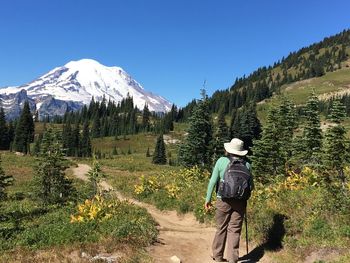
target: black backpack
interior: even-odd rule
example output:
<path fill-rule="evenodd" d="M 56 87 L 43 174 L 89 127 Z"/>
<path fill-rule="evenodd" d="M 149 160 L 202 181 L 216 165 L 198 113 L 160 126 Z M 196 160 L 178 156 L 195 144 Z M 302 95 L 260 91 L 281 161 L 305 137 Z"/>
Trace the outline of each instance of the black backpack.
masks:
<path fill-rule="evenodd" d="M 246 162 L 242 159 L 230 158 L 230 162 L 227 167 L 225 171 L 223 181 L 220 181 L 218 189 L 218 193 L 223 199 L 246 200 L 250 199 L 251 191 L 251 182 L 252 178 L 251 174 L 249 170 L 246 166 Z"/>

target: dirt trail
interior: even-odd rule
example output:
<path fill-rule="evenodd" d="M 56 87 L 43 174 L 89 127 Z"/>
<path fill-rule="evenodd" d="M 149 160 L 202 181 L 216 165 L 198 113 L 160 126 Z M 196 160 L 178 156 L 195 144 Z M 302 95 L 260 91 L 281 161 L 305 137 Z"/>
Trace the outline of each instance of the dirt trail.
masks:
<path fill-rule="evenodd" d="M 179 217 L 175 211 L 165 212 L 160 211 L 151 205 L 143 203 L 133 199 L 128 199 L 137 205 L 138 205 L 147 209 L 159 225 L 159 238 L 157 243 L 150 248 L 150 253 L 156 263 L 161 263 L 172 262 L 170 258 L 176 255 L 184 263 L 208 263 L 215 262 L 210 259 L 211 251 L 211 244 L 213 236 L 215 232 L 215 228 L 211 227 L 207 227 L 198 223 L 192 214 L 187 214 Z M 83 180 L 88 180 L 86 175 L 90 168 L 90 166 L 83 164 L 78 164 L 78 167 L 73 168 L 73 172 L 76 177 Z M 105 190 L 111 190 L 114 188 L 106 182 L 104 180 L 100 185 Z M 245 245 L 242 241 L 240 255 L 245 255 Z M 120 193 L 114 190 L 119 199 L 125 199 L 125 197 Z M 259 262 L 271 262 L 263 257 Z"/>

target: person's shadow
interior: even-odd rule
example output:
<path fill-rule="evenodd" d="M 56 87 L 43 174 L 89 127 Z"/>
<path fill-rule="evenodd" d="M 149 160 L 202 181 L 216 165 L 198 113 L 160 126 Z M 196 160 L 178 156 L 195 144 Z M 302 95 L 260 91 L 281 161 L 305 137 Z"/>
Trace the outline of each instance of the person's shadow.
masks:
<path fill-rule="evenodd" d="M 282 240 L 283 240 L 285 233 L 284 221 L 287 217 L 281 214 L 275 214 L 273 220 L 273 224 L 269 230 L 267 234 L 267 237 L 265 242 L 255 248 L 246 255 L 240 258 L 240 262 L 247 262 L 251 263 L 258 262 L 263 256 L 266 250 L 267 251 L 277 251 L 283 248 Z"/>

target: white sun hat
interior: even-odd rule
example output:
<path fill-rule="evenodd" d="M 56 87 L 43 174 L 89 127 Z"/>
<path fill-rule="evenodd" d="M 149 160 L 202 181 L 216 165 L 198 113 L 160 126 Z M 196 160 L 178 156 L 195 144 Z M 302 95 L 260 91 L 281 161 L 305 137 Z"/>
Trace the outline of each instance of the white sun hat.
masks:
<path fill-rule="evenodd" d="M 233 138 L 230 142 L 226 143 L 224 143 L 224 147 L 227 152 L 236 155 L 241 156 L 245 156 L 248 152 L 248 150 L 244 150 L 243 146 L 244 144 L 245 143 L 241 140 L 237 138 Z"/>

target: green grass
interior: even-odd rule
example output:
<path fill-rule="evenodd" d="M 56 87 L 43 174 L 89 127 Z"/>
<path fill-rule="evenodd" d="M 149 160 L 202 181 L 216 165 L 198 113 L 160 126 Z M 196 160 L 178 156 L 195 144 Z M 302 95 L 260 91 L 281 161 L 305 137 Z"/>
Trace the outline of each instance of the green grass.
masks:
<path fill-rule="evenodd" d="M 18 156 L 13 153 L 1 152 L 2 164 L 5 173 L 15 177 L 14 185 L 7 189 L 8 198 L 0 202 L 0 262 L 16 262 L 21 261 L 40 249 L 40 255 L 46 251 L 55 251 L 56 255 L 66 259 L 66 255 L 59 251 L 70 253 L 73 248 L 77 250 L 84 246 L 85 251 L 89 251 L 97 244 L 109 247 L 113 252 L 120 247 L 130 251 L 129 255 L 124 255 L 124 260 L 135 258 L 143 254 L 143 249 L 156 239 L 157 233 L 154 221 L 145 209 L 126 203 L 122 202 L 111 218 L 100 222 L 94 221 L 83 223 L 70 223 L 71 215 L 77 213 L 77 205 L 88 197 L 90 190 L 89 185 L 78 180 L 74 181 L 78 194 L 69 204 L 62 206 L 43 206 L 31 193 L 31 183 L 34 173 L 35 159 L 30 156 Z M 52 253 L 48 253 L 42 261 L 48 261 L 52 257 Z M 71 178 L 71 170 L 68 170 L 68 174 Z"/>
<path fill-rule="evenodd" d="M 139 134 L 133 135 L 119 136 L 118 138 L 110 137 L 96 138 L 92 140 L 92 144 L 94 151 L 98 150 L 108 155 L 112 155 L 114 146 L 117 150 L 118 155 L 128 154 L 130 148 L 132 154 L 136 153 L 137 154 L 146 155 L 147 149 L 149 147 L 151 154 L 154 150 L 155 146 L 158 135 L 151 133 L 144 134 L 143 132 Z M 172 155 L 176 156 L 177 152 L 177 145 L 173 143 L 167 143 L 167 138 L 174 140 L 181 140 L 182 136 L 179 132 L 171 132 L 163 136 L 166 143 L 166 151 Z"/>
<path fill-rule="evenodd" d="M 285 96 L 294 101 L 297 105 L 306 103 L 307 99 L 313 90 L 318 95 L 327 94 L 345 89 L 350 85 L 350 68 L 345 68 L 332 72 L 327 72 L 324 76 L 310 79 L 289 84 L 282 86 L 281 90 L 281 94 Z M 279 101 L 280 96 L 275 94 L 271 99 L 267 99 L 266 102 L 268 104 L 273 104 Z"/>

